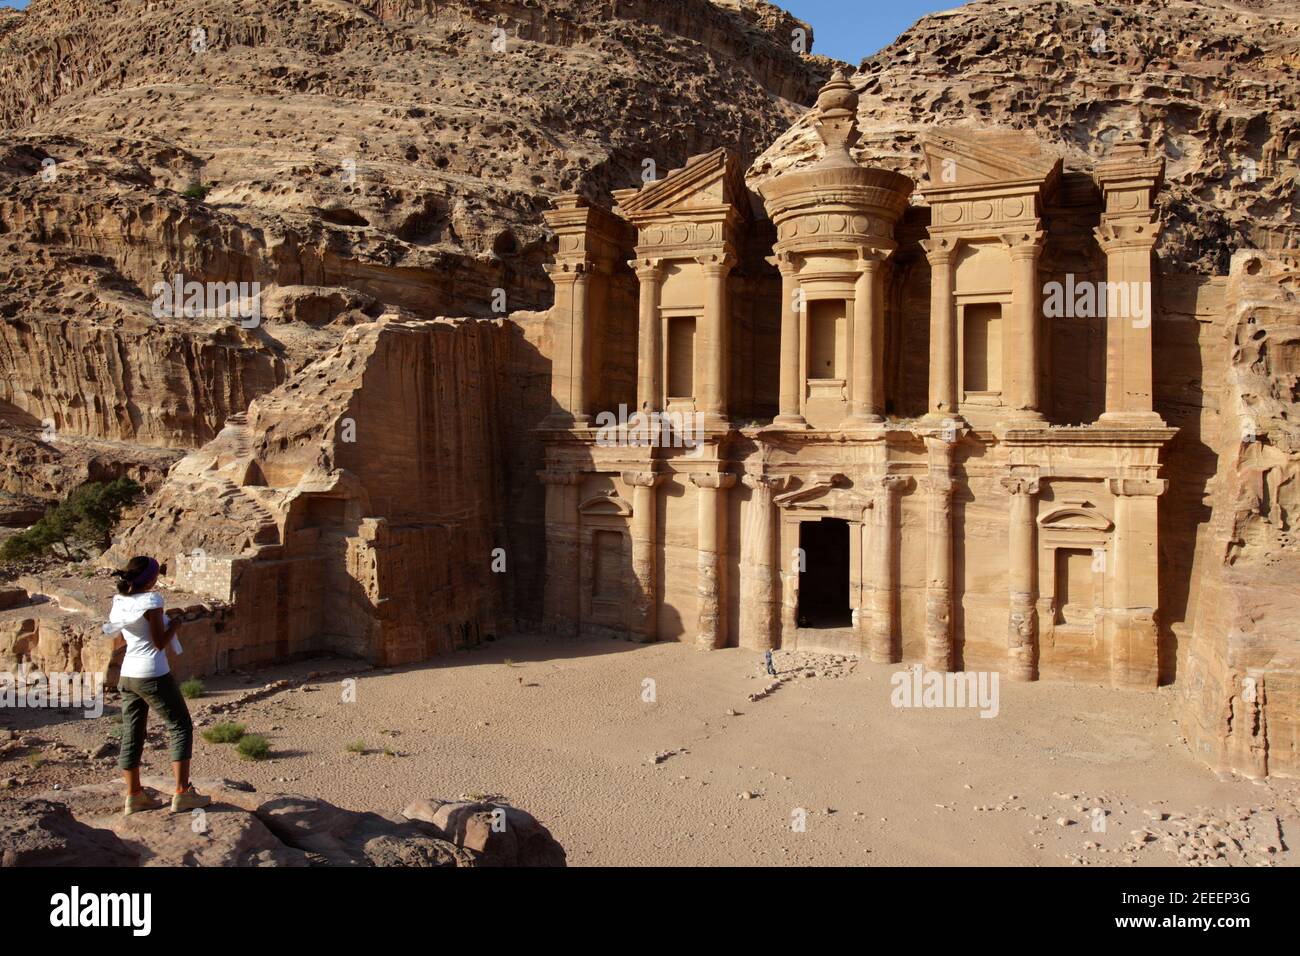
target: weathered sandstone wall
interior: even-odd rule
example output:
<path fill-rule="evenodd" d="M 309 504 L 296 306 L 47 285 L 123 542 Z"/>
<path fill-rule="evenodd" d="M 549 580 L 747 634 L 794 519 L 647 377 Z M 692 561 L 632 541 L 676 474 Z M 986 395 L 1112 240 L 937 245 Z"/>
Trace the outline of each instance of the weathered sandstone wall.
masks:
<path fill-rule="evenodd" d="M 1251 775 L 1300 775 L 1300 644 L 1295 623 L 1300 615 L 1300 547 L 1294 532 L 1300 509 L 1300 441 L 1294 411 L 1300 395 L 1300 265 L 1245 251 L 1234 258 L 1226 294 L 1223 336 L 1226 360 L 1216 373 L 1224 383 L 1218 426 L 1208 437 L 1221 462 L 1208 501 L 1212 512 L 1202 546 L 1201 572 L 1195 580 L 1191 638 L 1179 680 L 1186 700 L 1181 726 L 1193 750 L 1215 768 Z"/>
<path fill-rule="evenodd" d="M 538 532 L 534 492 L 504 464 L 528 453 L 517 437 L 531 424 L 528 403 L 545 393 L 534 347 L 512 322 L 466 320 L 404 321 L 394 316 L 354 329 L 332 353 L 252 403 L 246 416 L 234 417 L 218 437 L 176 465 L 142 518 L 115 543 L 106 564 L 143 552 L 166 560 L 170 583 L 184 591 L 233 604 L 235 612 L 210 659 L 215 667 L 249 666 L 327 650 L 391 664 L 420 660 L 479 641 L 513 625 L 514 616 L 528 609 L 539 549 L 527 539 Z"/>

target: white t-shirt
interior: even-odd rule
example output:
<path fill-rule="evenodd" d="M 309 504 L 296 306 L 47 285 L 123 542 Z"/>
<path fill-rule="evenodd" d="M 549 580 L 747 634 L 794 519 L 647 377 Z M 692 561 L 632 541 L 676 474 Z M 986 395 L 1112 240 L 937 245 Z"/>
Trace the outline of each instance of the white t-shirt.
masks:
<path fill-rule="evenodd" d="M 150 626 L 145 614 L 146 610 L 165 607 L 162 594 L 154 590 L 135 595 L 114 595 L 109 624 L 119 628 L 126 643 L 126 649 L 120 672 L 120 677 L 153 678 L 168 674 L 170 669 L 165 649 L 158 649 L 152 641 Z M 164 613 L 164 628 L 169 621 Z"/>

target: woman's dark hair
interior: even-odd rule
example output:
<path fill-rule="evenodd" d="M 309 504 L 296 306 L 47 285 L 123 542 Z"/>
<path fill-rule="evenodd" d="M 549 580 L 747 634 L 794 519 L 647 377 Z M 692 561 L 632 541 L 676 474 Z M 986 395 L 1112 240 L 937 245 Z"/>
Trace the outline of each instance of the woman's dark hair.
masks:
<path fill-rule="evenodd" d="M 158 564 L 152 558 L 145 556 L 137 556 L 130 559 L 126 567 L 112 573 L 119 579 L 116 586 L 119 594 L 126 595 L 133 593 L 137 583 L 144 583 L 157 576 L 158 570 Z"/>

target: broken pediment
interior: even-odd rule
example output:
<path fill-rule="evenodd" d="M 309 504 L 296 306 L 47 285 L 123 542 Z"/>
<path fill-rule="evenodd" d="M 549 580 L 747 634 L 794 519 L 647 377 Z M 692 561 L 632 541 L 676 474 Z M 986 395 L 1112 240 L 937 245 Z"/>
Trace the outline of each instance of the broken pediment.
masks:
<path fill-rule="evenodd" d="M 1011 130 L 959 130 L 946 129 L 928 131 L 921 140 L 930 180 L 929 190 L 976 187 L 1029 182 L 1042 182 L 1060 177 L 1061 159 L 1044 152 L 1037 138 L 1030 133 Z"/>
<path fill-rule="evenodd" d="M 1079 531 L 1109 533 L 1113 527 L 1113 523 L 1097 511 L 1080 507 L 1062 507 L 1047 513 L 1039 519 L 1039 525 L 1044 530 L 1067 531 Z"/>
<path fill-rule="evenodd" d="M 626 500 L 612 492 L 606 492 L 591 497 L 582 502 L 579 507 L 580 514 L 591 516 L 619 516 L 626 517 L 632 515 L 632 505 Z"/>
<path fill-rule="evenodd" d="M 685 166 L 671 171 L 668 175 L 637 190 L 620 190 L 615 192 L 618 214 L 632 220 L 652 215 L 659 215 L 730 206 L 743 211 L 749 207 L 742 167 L 737 156 L 724 146 L 709 153 L 691 157 Z"/>
<path fill-rule="evenodd" d="M 796 507 L 802 509 L 849 515 L 858 514 L 872 507 L 872 498 L 846 487 L 849 482 L 844 475 L 836 473 L 828 475 L 814 475 L 798 488 L 776 496 L 773 500 L 778 507 L 785 509 Z"/>

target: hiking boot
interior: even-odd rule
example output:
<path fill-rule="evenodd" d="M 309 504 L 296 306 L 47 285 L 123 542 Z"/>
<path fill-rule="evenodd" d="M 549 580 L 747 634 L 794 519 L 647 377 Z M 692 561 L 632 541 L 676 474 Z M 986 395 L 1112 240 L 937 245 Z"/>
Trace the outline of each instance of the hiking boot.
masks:
<path fill-rule="evenodd" d="M 171 812 L 175 813 L 187 811 L 208 806 L 212 799 L 197 792 L 191 784 L 184 792 L 172 796 Z"/>
<path fill-rule="evenodd" d="M 138 812 L 161 808 L 162 803 L 143 790 L 138 793 L 128 795 L 125 800 L 124 815 L 128 815 Z"/>

